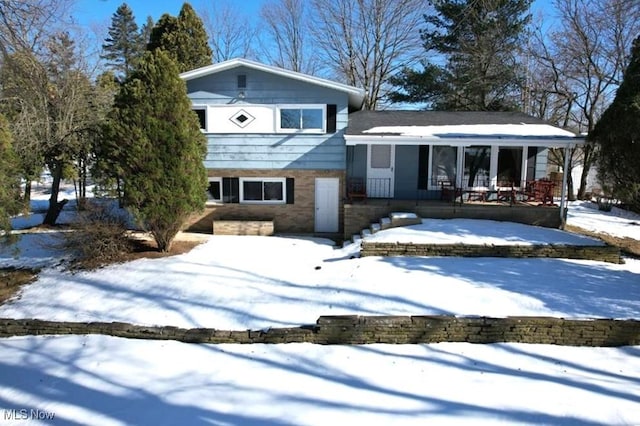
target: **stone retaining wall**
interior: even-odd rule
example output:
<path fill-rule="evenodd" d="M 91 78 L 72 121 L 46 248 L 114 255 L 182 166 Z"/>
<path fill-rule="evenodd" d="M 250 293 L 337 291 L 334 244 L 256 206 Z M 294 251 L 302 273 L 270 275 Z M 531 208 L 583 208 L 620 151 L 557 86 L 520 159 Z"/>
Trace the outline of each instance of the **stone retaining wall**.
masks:
<path fill-rule="evenodd" d="M 433 316 L 381 316 L 377 317 L 357 316 L 321 316 L 315 325 L 289 328 L 276 328 L 259 331 L 232 331 L 200 328 L 194 329 L 142 326 L 116 322 L 110 323 L 95 322 L 89 323 L 59 322 L 26 319 L 0 319 L 0 337 L 35 335 L 101 334 L 127 338 L 183 341 L 187 343 L 237 343 L 241 344 L 256 343 L 282 343 L 305 342 L 319 344 L 367 344 L 376 343 L 399 344 L 413 344 L 447 342 L 491 343 L 506 342 L 576 346 L 617 346 L 640 345 L 640 320 L 613 320 L 609 319 L 579 320 L 543 317 L 510 317 L 504 318 Z"/>
<path fill-rule="evenodd" d="M 522 258 L 560 258 L 602 261 L 612 263 L 624 263 L 618 247 L 606 245 L 588 246 L 559 245 L 555 244 L 535 245 L 480 245 L 458 244 L 428 244 L 372 242 L 364 240 L 361 244 L 361 256 L 443 256 L 466 257 L 499 257 Z"/>

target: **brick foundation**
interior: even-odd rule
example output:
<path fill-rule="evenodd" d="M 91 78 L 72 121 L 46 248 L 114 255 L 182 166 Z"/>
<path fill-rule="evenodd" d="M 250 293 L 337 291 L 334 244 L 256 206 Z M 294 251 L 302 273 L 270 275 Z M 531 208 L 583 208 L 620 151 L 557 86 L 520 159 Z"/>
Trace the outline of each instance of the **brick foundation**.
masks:
<path fill-rule="evenodd" d="M 252 170 L 222 169 L 208 171 L 209 177 L 277 177 L 294 178 L 294 203 L 273 205 L 259 204 L 241 204 L 235 203 L 212 205 L 207 205 L 203 214 L 191 218 L 187 225 L 187 230 L 193 232 L 212 233 L 212 221 L 219 220 L 245 220 L 273 221 L 275 233 L 313 233 L 315 222 L 315 178 L 340 178 L 339 203 L 339 223 L 342 224 L 343 214 L 344 180 L 345 172 L 337 170 Z M 342 233 L 342 227 L 338 232 Z"/>

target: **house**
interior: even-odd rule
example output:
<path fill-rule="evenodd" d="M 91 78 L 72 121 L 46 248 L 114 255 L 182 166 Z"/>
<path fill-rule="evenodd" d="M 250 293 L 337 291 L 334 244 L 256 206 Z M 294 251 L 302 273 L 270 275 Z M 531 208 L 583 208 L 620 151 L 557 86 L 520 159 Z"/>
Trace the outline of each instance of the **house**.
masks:
<path fill-rule="evenodd" d="M 423 216 L 440 217 L 481 217 L 557 226 L 561 224 L 565 205 L 537 209 L 533 206 L 517 206 L 515 193 L 526 194 L 529 182 L 540 182 L 548 178 L 548 148 L 568 148 L 584 142 L 583 138 L 522 113 L 417 111 L 361 111 L 364 92 L 355 87 L 243 59 L 234 59 L 181 74 L 208 142 L 205 164 L 209 178 L 209 197 L 205 215 L 192 225 L 193 229 L 210 230 L 213 220 L 273 221 L 276 232 L 349 234 L 379 216 L 398 209 L 410 209 Z M 465 202 L 473 200 L 483 201 L 483 206 Z"/>
<path fill-rule="evenodd" d="M 344 133 L 347 126 L 349 113 L 361 109 L 365 91 L 354 87 L 244 59 L 234 59 L 201 68 L 181 74 L 207 140 L 207 155 L 205 161 L 209 182 L 209 199 L 204 217 L 191 228 L 211 231 L 211 221 L 220 219 L 251 220 L 272 220 L 276 231 L 294 233 L 338 233 L 341 229 L 346 157 Z"/>

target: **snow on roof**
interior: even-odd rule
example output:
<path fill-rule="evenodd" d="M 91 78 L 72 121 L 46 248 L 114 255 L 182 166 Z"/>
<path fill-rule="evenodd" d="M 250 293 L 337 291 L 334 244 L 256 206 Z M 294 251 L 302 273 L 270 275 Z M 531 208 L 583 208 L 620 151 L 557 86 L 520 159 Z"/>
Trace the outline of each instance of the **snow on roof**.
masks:
<path fill-rule="evenodd" d="M 365 134 L 390 134 L 407 137 L 419 137 L 436 139 L 441 138 L 487 137 L 576 137 L 575 133 L 545 124 L 529 124 L 522 123 L 518 124 L 487 124 L 453 125 L 405 126 L 384 126 L 374 127 L 364 131 Z"/>

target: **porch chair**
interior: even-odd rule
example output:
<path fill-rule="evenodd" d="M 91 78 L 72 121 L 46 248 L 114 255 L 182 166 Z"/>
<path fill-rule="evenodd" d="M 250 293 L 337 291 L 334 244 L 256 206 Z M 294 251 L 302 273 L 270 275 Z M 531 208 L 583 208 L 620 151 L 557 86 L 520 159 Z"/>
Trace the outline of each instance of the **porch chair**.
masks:
<path fill-rule="evenodd" d="M 355 199 L 360 199 L 366 202 L 367 196 L 366 186 L 364 178 L 349 178 L 347 181 L 347 198 L 351 203 Z"/>
<path fill-rule="evenodd" d="M 440 195 L 441 201 L 455 202 L 458 197 L 460 198 L 460 202 L 462 203 L 462 188 L 457 188 L 454 184 L 449 181 L 440 181 L 440 189 L 441 191 Z"/>

